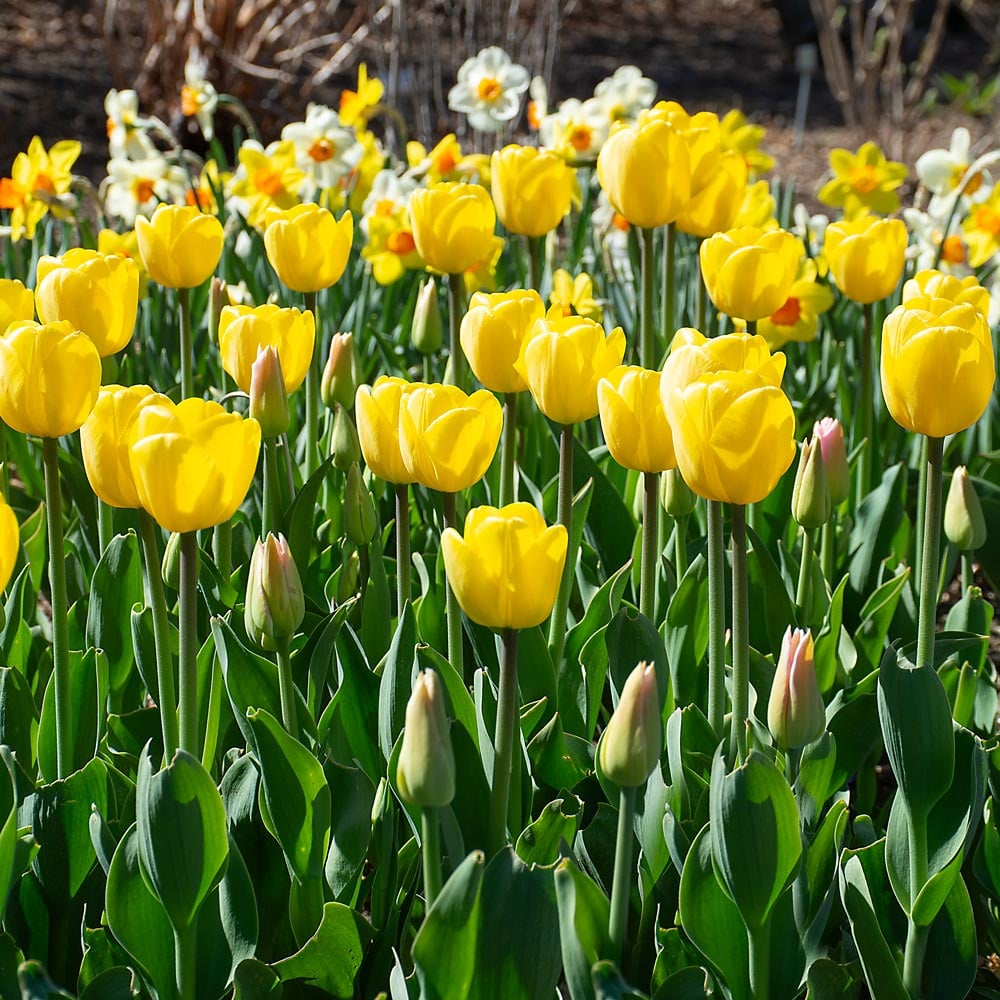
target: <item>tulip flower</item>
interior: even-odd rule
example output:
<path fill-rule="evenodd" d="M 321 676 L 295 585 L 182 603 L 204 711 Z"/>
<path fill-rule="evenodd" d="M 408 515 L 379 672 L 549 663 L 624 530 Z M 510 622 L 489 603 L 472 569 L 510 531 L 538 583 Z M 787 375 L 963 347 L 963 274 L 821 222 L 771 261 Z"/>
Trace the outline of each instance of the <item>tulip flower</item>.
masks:
<path fill-rule="evenodd" d="M 819 690 L 813 657 L 814 646 L 811 632 L 788 627 L 783 637 L 781 650 L 770 693 L 767 710 L 768 727 L 777 745 L 785 750 L 798 750 L 819 738 L 825 730 L 826 720 L 825 706 Z"/>
<path fill-rule="evenodd" d="M 734 224 L 741 207 L 747 187 L 747 167 L 742 156 L 734 152 L 720 150 L 715 167 L 709 179 L 687 202 L 676 220 L 677 230 L 703 238 L 731 229 Z"/>
<path fill-rule="evenodd" d="M 903 284 L 902 303 L 906 305 L 911 299 L 924 297 L 946 299 L 954 303 L 967 302 L 979 311 L 984 317 L 988 317 L 990 312 L 990 292 L 980 284 L 975 275 L 971 275 L 961 278 L 932 269 L 926 269 L 919 272 Z"/>
<path fill-rule="evenodd" d="M 441 348 L 443 336 L 441 315 L 438 300 L 437 287 L 433 276 L 429 276 L 420 283 L 411 326 L 411 342 L 418 351 L 426 357 L 435 353 Z M 425 373 L 429 372 L 425 360 Z"/>
<path fill-rule="evenodd" d="M 575 176 L 571 168 L 555 153 L 535 147 L 510 144 L 492 154 L 490 170 L 491 193 L 499 219 L 509 232 L 530 237 L 540 237 L 554 229 L 568 212 L 574 195 Z"/>
<path fill-rule="evenodd" d="M 859 303 L 869 304 L 887 297 L 896 287 L 902 274 L 908 237 L 905 224 L 900 220 L 887 220 L 872 216 L 865 216 L 851 221 L 843 220 L 829 224 L 825 231 L 824 252 L 833 279 L 837 286 L 846 296 Z"/>
<path fill-rule="evenodd" d="M 0 497 L 0 591 L 5 590 L 13 572 L 20 546 L 20 536 L 19 527 L 15 513 L 5 500 Z"/>
<path fill-rule="evenodd" d="M 348 211 L 337 221 L 330 211 L 314 203 L 305 203 L 284 210 L 271 208 L 265 215 L 264 243 L 268 259 L 283 285 L 293 291 L 304 293 L 314 293 L 338 283 L 345 270 L 353 243 L 354 229 L 352 213 Z"/>
<path fill-rule="evenodd" d="M 293 308 L 282 309 L 272 303 L 255 307 L 239 305 L 223 307 L 219 320 L 218 335 L 223 367 L 243 392 L 249 392 L 253 365 L 261 349 L 270 346 L 278 352 L 286 391 L 290 394 L 297 390 L 305 380 L 313 354 L 315 335 L 314 314 Z"/>
<path fill-rule="evenodd" d="M 338 404 L 348 410 L 354 407 L 359 378 L 358 370 L 359 362 L 352 332 L 333 334 L 327 360 L 322 374 L 321 385 L 321 397 L 324 403 L 329 409 L 334 409 Z"/>
<path fill-rule="evenodd" d="M 842 424 L 834 418 L 825 417 L 814 424 L 813 435 L 819 442 L 832 506 L 837 507 L 848 497 L 850 490 L 850 470 L 847 457 Z"/>
<path fill-rule="evenodd" d="M 945 505 L 944 518 L 944 529 L 946 537 L 961 552 L 962 582 L 964 593 L 973 583 L 972 553 L 984 545 L 987 538 L 987 529 L 983 512 L 976 490 L 965 466 L 959 466 L 953 473 Z"/>
<path fill-rule="evenodd" d="M 0 279 L 0 337 L 4 334 L 9 326 L 14 323 L 33 320 L 35 313 L 33 292 L 17 279 Z"/>

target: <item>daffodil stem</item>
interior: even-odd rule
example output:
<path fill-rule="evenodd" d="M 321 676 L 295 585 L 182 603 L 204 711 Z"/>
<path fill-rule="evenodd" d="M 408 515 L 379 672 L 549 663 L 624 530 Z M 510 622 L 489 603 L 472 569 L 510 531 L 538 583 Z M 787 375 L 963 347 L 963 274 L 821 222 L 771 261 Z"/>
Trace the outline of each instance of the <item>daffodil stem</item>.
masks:
<path fill-rule="evenodd" d="M 173 663 L 166 601 L 164 593 L 159 549 L 154 521 L 146 511 L 139 509 L 138 514 L 140 533 L 152 618 L 158 689 L 156 696 L 159 709 L 165 760 L 170 762 L 178 746 L 178 722 Z"/>
<path fill-rule="evenodd" d="M 315 348 L 306 375 L 306 400 L 305 480 L 309 479 L 318 466 L 317 455 L 320 397 L 320 370 L 323 341 L 317 307 L 317 296 L 315 292 L 305 292 L 304 297 L 304 308 L 313 314 L 315 329 Z"/>
<path fill-rule="evenodd" d="M 70 689 L 69 644 L 63 529 L 58 450 L 58 440 L 54 438 L 43 438 L 43 452 L 49 558 L 50 601 L 52 614 L 53 668 L 55 691 L 57 763 L 57 776 L 61 781 L 73 772 L 72 707 Z"/>
<path fill-rule="evenodd" d="M 911 911 L 920 892 L 927 881 L 928 867 L 927 814 L 908 813 L 908 829 L 910 900 Z M 908 924 L 904 956 L 904 984 L 911 1000 L 920 1000 L 922 993 L 923 966 L 930 925 L 919 926 L 910 917 Z"/>
<path fill-rule="evenodd" d="M 425 806 L 422 811 L 421 823 L 422 829 L 422 854 L 426 909 L 433 905 L 440 891 L 442 883 L 440 833 L 439 811 L 437 807 Z"/>
<path fill-rule="evenodd" d="M 803 529 L 802 546 L 796 596 L 796 604 L 799 610 L 802 627 L 808 628 L 811 602 L 811 587 L 814 550 L 814 531 L 809 529 Z"/>
<path fill-rule="evenodd" d="M 682 579 L 688 568 L 687 549 L 687 529 L 688 515 L 674 517 L 674 566 L 677 583 Z"/>
<path fill-rule="evenodd" d="M 289 639 L 276 640 L 276 658 L 278 670 L 280 702 L 282 718 L 282 723 L 285 729 L 293 738 L 298 739 L 297 713 L 294 681 L 292 671 Z"/>
<path fill-rule="evenodd" d="M 516 415 L 517 393 L 505 393 L 503 407 L 503 428 L 501 444 L 501 461 L 500 506 L 505 506 L 516 501 L 514 486 L 517 433 Z"/>
<path fill-rule="evenodd" d="M 518 630 L 505 628 L 502 634 L 502 650 L 499 681 L 493 778 L 490 806 L 490 836 L 489 849 L 491 857 L 500 851 L 506 842 L 510 792 L 517 707 L 517 652 Z"/>
<path fill-rule="evenodd" d="M 460 332 L 461 322 L 465 309 L 465 296 L 464 275 L 459 273 L 449 275 L 448 286 L 449 308 L 449 342 L 451 383 L 461 388 L 465 389 L 465 372 L 464 357 L 460 342 Z"/>
<path fill-rule="evenodd" d="M 410 600 L 411 586 L 410 522 L 409 511 L 409 488 L 406 483 L 395 484 L 396 553 L 397 595 L 397 604 L 398 616 L 401 618 L 406 601 Z"/>
<path fill-rule="evenodd" d="M 199 555 L 196 531 L 189 531 L 181 534 L 179 604 L 179 700 L 180 748 L 200 758 L 200 749 L 198 744 L 197 661 L 198 644 L 197 635 L 197 587 Z"/>
<path fill-rule="evenodd" d="M 655 230 L 648 228 L 639 228 L 639 235 L 641 255 L 640 262 L 641 300 L 640 323 L 640 365 L 648 370 L 655 366 L 655 356 L 654 289 L 655 281 L 654 244 Z"/>
<path fill-rule="evenodd" d="M 934 654 L 936 613 L 938 601 L 938 572 L 941 520 L 943 438 L 927 437 L 927 479 L 921 564 L 920 593 L 916 666 L 933 668 Z"/>
<path fill-rule="evenodd" d="M 709 630 L 708 641 L 708 721 L 717 739 L 722 737 L 724 724 L 726 696 L 725 685 L 725 606 L 723 510 L 721 501 L 707 500 L 708 598 Z"/>
<path fill-rule="evenodd" d="M 527 236 L 529 259 L 529 287 L 540 293 L 541 289 L 543 259 L 542 252 L 544 244 L 544 237 Z"/>
<path fill-rule="evenodd" d="M 565 638 L 567 614 L 575 568 L 576 554 L 571 540 L 550 624 L 549 644 L 553 662 L 558 673 L 561 669 L 561 660 Z M 573 425 L 563 425 L 560 434 L 560 456 L 558 480 L 558 522 L 566 528 L 568 536 L 572 541 L 573 447 Z"/>
<path fill-rule="evenodd" d="M 757 928 L 748 928 L 748 940 L 750 964 L 750 993 L 753 1000 L 770 1000 L 769 984 L 770 962 L 770 916 Z"/>
<path fill-rule="evenodd" d="M 97 503 L 98 509 L 98 522 L 99 544 L 100 550 L 102 554 L 106 551 L 114 535 L 113 522 L 113 508 L 109 505 L 98 499 Z"/>
<path fill-rule="evenodd" d="M 193 351 L 191 321 L 190 289 L 181 287 L 178 291 L 180 324 L 180 361 L 181 395 L 185 399 L 194 395 L 193 380 Z"/>
<path fill-rule="evenodd" d="M 665 228 L 665 241 L 664 248 L 662 297 L 661 304 L 661 331 L 664 344 L 670 344 L 675 325 L 676 295 L 676 227 L 674 223 L 669 223 Z"/>
<path fill-rule="evenodd" d="M 747 748 L 746 724 L 748 717 L 749 689 L 749 611 L 745 511 L 745 505 L 733 504 L 731 508 L 732 558 L 732 590 L 733 612 L 732 617 L 733 701 L 731 751 L 735 748 L 737 760 L 741 765 L 746 758 Z"/>
<path fill-rule="evenodd" d="M 175 978 L 176 976 L 177 1000 L 196 1000 L 197 980 L 196 964 L 197 948 L 196 923 L 186 928 L 174 928 Z"/>
<path fill-rule="evenodd" d="M 224 579 L 229 579 L 232 572 L 232 521 L 225 521 L 215 526 L 213 530 L 213 554 L 217 568 Z"/>
<path fill-rule="evenodd" d="M 609 936 L 614 960 L 620 963 L 627 930 L 630 892 L 633 877 L 632 864 L 634 849 L 634 823 L 637 787 L 622 787 L 620 793 L 615 858 L 609 919 Z"/>
<path fill-rule="evenodd" d="M 640 612 L 652 621 L 655 614 L 655 597 L 657 574 L 659 525 L 658 524 L 659 501 L 658 492 L 659 473 L 643 472 L 644 494 L 642 536 L 640 591 Z"/>
<path fill-rule="evenodd" d="M 446 578 L 446 601 L 448 652 L 449 661 L 459 676 L 463 676 L 463 660 L 462 613 L 456 594 Z M 457 530 L 456 494 L 446 492 L 442 494 L 445 526 Z"/>
<path fill-rule="evenodd" d="M 276 448 L 277 438 L 265 438 L 263 444 L 264 456 L 263 479 L 263 537 L 272 532 L 276 534 L 280 531 L 280 473 Z"/>
<path fill-rule="evenodd" d="M 860 385 L 857 404 L 860 408 L 860 426 L 865 445 L 859 456 L 856 484 L 856 498 L 858 505 L 870 490 L 874 458 L 873 423 L 874 412 L 873 393 L 873 354 L 872 305 L 866 303 L 863 307 L 863 322 L 860 350 Z"/>

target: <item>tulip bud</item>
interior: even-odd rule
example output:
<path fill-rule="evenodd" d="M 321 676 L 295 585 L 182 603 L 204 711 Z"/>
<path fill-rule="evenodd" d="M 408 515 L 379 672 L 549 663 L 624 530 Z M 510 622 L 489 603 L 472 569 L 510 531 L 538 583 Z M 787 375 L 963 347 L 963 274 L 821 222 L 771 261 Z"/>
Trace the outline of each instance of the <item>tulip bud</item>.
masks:
<path fill-rule="evenodd" d="M 357 552 L 345 547 L 342 552 L 341 565 L 336 594 L 337 603 L 341 604 L 348 600 L 357 593 L 360 568 L 360 560 Z"/>
<path fill-rule="evenodd" d="M 290 425 L 290 417 L 288 400 L 278 352 L 272 345 L 259 349 L 251 370 L 249 415 L 260 424 L 262 437 L 267 438 L 275 438 L 286 432 Z"/>
<path fill-rule="evenodd" d="M 352 332 L 333 334 L 328 357 L 321 380 L 321 394 L 324 404 L 332 410 L 338 402 L 344 409 L 351 409 L 354 404 L 356 391 L 360 380 L 358 376 L 358 362 Z"/>
<path fill-rule="evenodd" d="M 170 533 L 161 563 L 161 575 L 164 583 L 173 590 L 179 590 L 180 572 L 180 549 L 181 533 Z"/>
<path fill-rule="evenodd" d="M 244 621 L 248 636 L 265 649 L 275 649 L 279 643 L 289 641 L 304 618 L 304 595 L 298 571 L 284 535 L 269 533 L 266 540 L 258 540 L 251 558 L 246 597 Z"/>
<path fill-rule="evenodd" d="M 621 788 L 642 786 L 658 762 L 662 746 L 660 703 L 654 666 L 650 663 L 640 662 L 626 680 L 617 706 L 600 741 L 598 751 L 602 772 Z"/>
<path fill-rule="evenodd" d="M 411 329 L 412 345 L 421 353 L 426 355 L 433 354 L 441 348 L 443 340 L 442 322 L 436 285 L 432 276 L 420 285 L 414 312 Z"/>
<path fill-rule="evenodd" d="M 219 322 L 223 308 L 233 304 L 226 282 L 222 278 L 213 277 L 210 284 L 209 299 L 210 316 L 212 321 L 210 329 L 218 331 Z"/>
<path fill-rule="evenodd" d="M 342 407 L 338 407 L 335 418 L 331 440 L 331 453 L 334 458 L 334 465 L 339 469 L 344 470 L 349 469 L 351 465 L 360 461 L 361 457 L 361 445 L 355 425 L 347 411 Z"/>
<path fill-rule="evenodd" d="M 445 712 L 442 688 L 436 672 L 428 670 L 419 674 L 406 709 L 405 724 L 396 777 L 400 795 L 406 802 L 423 807 L 439 807 L 448 805 L 455 796 L 455 761 L 448 730 L 449 725 Z"/>
<path fill-rule="evenodd" d="M 343 521 L 346 536 L 356 546 L 365 546 L 371 541 L 377 528 L 377 516 L 371 495 L 364 483 L 359 465 L 355 462 L 349 467 L 344 505 Z"/>
<path fill-rule="evenodd" d="M 807 530 L 820 527 L 829 519 L 831 508 L 831 500 L 822 457 L 822 448 L 813 437 L 803 443 L 793 489 L 791 508 L 794 519 Z"/>
<path fill-rule="evenodd" d="M 803 747 L 817 739 L 824 732 L 826 721 L 825 707 L 819 690 L 813 657 L 813 641 L 811 632 L 789 627 L 784 634 L 781 651 L 768 702 L 768 726 L 776 743 L 783 749 L 794 749 Z"/>
<path fill-rule="evenodd" d="M 667 514 L 673 517 L 683 517 L 688 515 L 694 510 L 696 503 L 696 496 L 687 485 L 678 469 L 674 468 L 666 471 L 661 477 L 661 502 Z"/>
<path fill-rule="evenodd" d="M 832 507 L 836 507 L 848 497 L 850 492 L 850 473 L 842 426 L 836 418 L 826 417 L 814 423 L 813 434 L 820 444 Z"/>
<path fill-rule="evenodd" d="M 964 466 L 959 466 L 953 474 L 945 506 L 944 521 L 944 528 L 947 539 L 961 551 L 974 551 L 980 549 L 986 541 L 987 531 L 984 517 L 978 496 Z"/>

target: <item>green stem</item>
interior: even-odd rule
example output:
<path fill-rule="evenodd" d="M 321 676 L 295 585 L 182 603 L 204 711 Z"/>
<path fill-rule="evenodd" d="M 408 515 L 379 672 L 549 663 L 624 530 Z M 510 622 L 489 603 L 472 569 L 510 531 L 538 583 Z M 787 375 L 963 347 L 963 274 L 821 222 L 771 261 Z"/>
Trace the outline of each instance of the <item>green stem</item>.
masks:
<path fill-rule="evenodd" d="M 529 256 L 529 287 L 540 292 L 543 273 L 543 265 L 542 252 L 545 237 L 538 237 L 526 236 Z"/>
<path fill-rule="evenodd" d="M 152 618 L 157 675 L 157 704 L 159 708 L 165 761 L 171 761 L 178 746 L 178 720 L 174 673 L 167 608 L 163 586 L 159 548 L 156 536 L 156 527 L 152 518 L 146 511 L 138 509 L 138 518 Z"/>
<path fill-rule="evenodd" d="M 678 584 L 688 569 L 687 548 L 687 543 L 686 539 L 688 515 L 674 517 L 674 567 Z"/>
<path fill-rule="evenodd" d="M 446 577 L 446 605 L 448 648 L 448 659 L 459 676 L 463 676 L 463 656 L 462 613 L 456 594 Z M 442 493 L 445 526 L 457 530 L 456 493 Z"/>
<path fill-rule="evenodd" d="M 657 577 L 659 523 L 658 516 L 660 507 L 658 494 L 659 486 L 659 473 L 644 472 L 643 476 L 644 490 L 644 500 L 642 530 L 640 594 L 639 602 L 640 613 L 653 621 L 655 613 L 655 596 Z"/>
<path fill-rule="evenodd" d="M 724 568 L 723 510 L 721 501 L 707 500 L 708 596 L 709 633 L 708 638 L 708 721 L 717 738 L 721 738 L 723 732 L 726 700 L 725 683 L 725 595 Z"/>
<path fill-rule="evenodd" d="M 558 593 L 550 622 L 549 643 L 553 663 L 558 673 L 561 669 L 561 660 L 566 630 L 566 621 L 575 567 L 576 556 L 571 543 L 568 550 Z M 573 449 L 573 425 L 563 425 L 560 434 L 560 455 L 558 485 L 558 522 L 564 526 L 570 539 L 572 539 Z"/>
<path fill-rule="evenodd" d="M 961 552 L 961 571 L 962 591 L 963 595 L 967 592 L 970 587 L 974 585 L 974 574 L 971 551 L 966 550 Z"/>
<path fill-rule="evenodd" d="M 270 533 L 278 534 L 280 530 L 281 514 L 280 485 L 280 473 L 276 448 L 277 438 L 265 438 L 263 444 L 264 448 L 262 532 L 265 538 Z"/>
<path fill-rule="evenodd" d="M 10 478 L 8 466 L 7 426 L 0 420 L 0 491 L 5 502 L 9 500 L 9 482 Z"/>
<path fill-rule="evenodd" d="M 313 314 L 315 329 L 314 351 L 306 376 L 306 430 L 305 453 L 305 479 L 308 480 L 318 466 L 317 448 L 319 419 L 322 340 L 317 305 L 317 292 L 305 292 L 304 297 L 304 308 Z"/>
<path fill-rule="evenodd" d="M 696 268 L 697 272 L 697 291 L 696 295 L 697 305 L 697 323 L 696 328 L 706 336 L 710 336 L 710 331 L 706 330 L 706 326 L 708 313 L 708 292 L 699 264 Z M 695 258 L 696 262 L 700 262 L 700 254 L 695 253 Z"/>
<path fill-rule="evenodd" d="M 406 601 L 410 600 L 411 588 L 410 522 L 409 513 L 409 488 L 406 483 L 395 484 L 396 553 L 397 595 L 397 615 L 401 618 Z"/>
<path fill-rule="evenodd" d="M 174 928 L 175 978 L 176 976 L 177 1000 L 197 1000 L 197 979 L 196 968 L 197 946 L 196 923 L 186 928 Z"/>
<path fill-rule="evenodd" d="M 639 228 L 639 237 L 641 256 L 640 274 L 641 288 L 640 335 L 640 365 L 648 370 L 655 366 L 654 307 L 654 285 L 655 281 L 654 266 L 654 245 L 655 229 Z"/>
<path fill-rule="evenodd" d="M 833 587 L 834 556 L 835 554 L 834 547 L 837 517 L 837 510 L 832 510 L 829 518 L 821 528 L 821 566 L 824 579 Z"/>
<path fill-rule="evenodd" d="M 517 710 L 517 650 L 518 630 L 505 628 L 502 634 L 502 650 L 498 696 L 493 779 L 490 804 L 489 843 L 490 856 L 495 855 L 506 843 L 507 825 Z"/>
<path fill-rule="evenodd" d="M 466 381 L 465 374 L 465 361 L 460 342 L 460 328 L 465 309 L 465 297 L 464 274 L 449 274 L 448 288 L 449 308 L 449 340 L 451 383 L 464 389 Z"/>
<path fill-rule="evenodd" d="M 440 892 L 442 881 L 439 815 L 437 807 L 424 807 L 422 811 L 422 857 L 426 908 L 430 909 Z"/>
<path fill-rule="evenodd" d="M 53 664 L 56 722 L 57 776 L 61 781 L 73 772 L 72 721 L 73 710 L 70 689 L 69 640 L 63 527 L 58 450 L 58 440 L 54 438 L 43 438 L 43 452 L 49 558 L 50 599 L 52 616 Z"/>
<path fill-rule="evenodd" d="M 661 310 L 661 335 L 664 343 L 669 345 L 675 328 L 676 290 L 676 227 L 674 223 L 669 223 L 665 228 L 664 265 Z"/>
<path fill-rule="evenodd" d="M 927 437 L 927 482 L 921 566 L 920 593 L 916 666 L 933 668 L 934 658 L 935 622 L 938 599 L 938 567 L 941 521 L 942 470 L 943 438 Z"/>
<path fill-rule="evenodd" d="M 503 428 L 501 446 L 500 507 L 516 502 L 515 485 L 515 467 L 517 436 L 516 411 L 517 403 L 517 393 L 505 393 L 503 407 Z"/>
<path fill-rule="evenodd" d="M 180 364 L 181 394 L 182 398 L 188 398 L 194 395 L 193 380 L 193 352 L 191 322 L 190 289 L 186 288 L 178 288 L 180 324 Z"/>
<path fill-rule="evenodd" d="M 637 787 L 622 787 L 620 791 L 620 798 L 611 903 L 609 918 L 609 934 L 613 959 L 620 963 L 627 930 L 630 894 L 633 877 L 632 862 L 634 847 L 634 822 Z"/>
<path fill-rule="evenodd" d="M 803 529 L 802 547 L 797 587 L 796 602 L 800 615 L 800 621 L 803 627 L 808 628 L 811 605 L 812 589 L 812 569 L 814 553 L 814 530 L 808 529 Z"/>
<path fill-rule="evenodd" d="M 746 725 L 748 717 L 749 690 L 749 614 L 745 510 L 745 505 L 733 504 L 731 508 L 732 558 L 732 593 L 733 609 L 732 644 L 733 674 L 733 701 L 731 751 L 735 748 L 737 759 L 740 764 L 746 759 L 747 745 Z"/>
<path fill-rule="evenodd" d="M 103 555 L 114 536 L 113 521 L 113 508 L 109 505 L 98 499 L 97 503 L 98 509 L 98 521 L 99 543 L 100 550 Z"/>
<path fill-rule="evenodd" d="M 922 435 L 919 439 L 919 464 L 917 502 L 915 532 L 914 564 L 919 560 L 923 551 L 923 535 L 925 526 L 928 470 L 928 439 Z"/>
<path fill-rule="evenodd" d="M 213 533 L 213 554 L 217 568 L 224 579 L 229 579 L 232 573 L 232 521 L 226 521 L 215 526 Z"/>
<path fill-rule="evenodd" d="M 866 303 L 863 307 L 863 322 L 860 357 L 861 370 L 858 400 L 861 434 L 866 443 L 859 457 L 856 498 L 858 505 L 871 488 L 872 471 L 874 464 L 873 417 L 873 381 L 872 306 Z"/>
<path fill-rule="evenodd" d="M 296 691 L 292 671 L 289 639 L 285 638 L 276 642 L 276 656 L 278 671 L 280 702 L 283 728 L 295 739 L 299 738 L 297 720 Z"/>
<path fill-rule="evenodd" d="M 919 893 L 927 881 L 928 858 L 927 835 L 927 816 L 910 813 L 908 817 L 910 902 L 912 909 Z M 904 959 L 904 984 L 912 1000 L 920 1000 L 924 958 L 930 926 L 917 926 L 911 918 L 908 925 Z"/>
<path fill-rule="evenodd" d="M 198 645 L 197 628 L 197 587 L 199 555 L 196 530 L 181 533 L 179 604 L 179 681 L 180 747 L 195 756 L 200 756 L 198 736 L 197 660 Z"/>
<path fill-rule="evenodd" d="M 768 918 L 759 928 L 748 928 L 748 937 L 750 964 L 750 989 L 752 1000 L 771 1000 L 769 991 L 770 955 L 770 921 Z"/>

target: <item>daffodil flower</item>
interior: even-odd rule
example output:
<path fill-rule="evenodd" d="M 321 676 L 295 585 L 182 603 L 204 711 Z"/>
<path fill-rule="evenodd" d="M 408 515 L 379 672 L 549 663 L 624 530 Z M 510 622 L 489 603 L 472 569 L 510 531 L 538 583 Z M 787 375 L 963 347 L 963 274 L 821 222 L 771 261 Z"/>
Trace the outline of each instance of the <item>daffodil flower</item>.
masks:
<path fill-rule="evenodd" d="M 472 128 L 482 132 L 500 132 L 505 124 L 515 118 L 520 110 L 521 96 L 529 87 L 529 74 L 523 66 L 513 63 L 509 55 L 497 46 L 489 46 L 465 62 L 459 69 L 457 82 L 448 93 L 448 104 L 450 109 L 467 115 Z"/>

